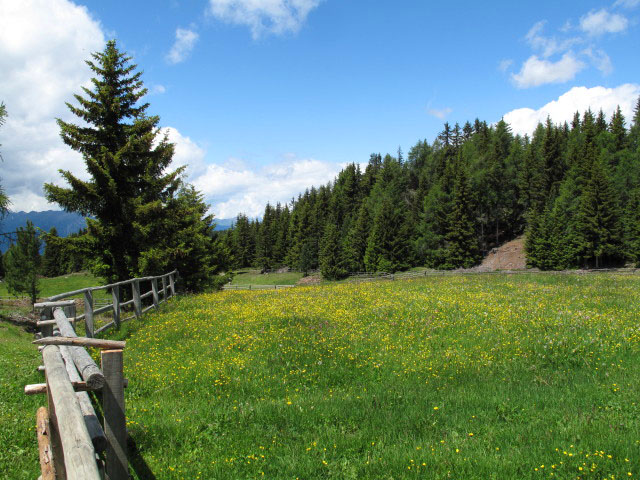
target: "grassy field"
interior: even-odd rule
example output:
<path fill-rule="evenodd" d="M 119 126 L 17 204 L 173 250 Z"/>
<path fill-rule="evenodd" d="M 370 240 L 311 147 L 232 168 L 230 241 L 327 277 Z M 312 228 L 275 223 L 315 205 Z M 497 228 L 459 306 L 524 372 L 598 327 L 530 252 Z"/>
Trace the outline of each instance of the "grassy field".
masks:
<path fill-rule="evenodd" d="M 619 479 L 640 476 L 640 411 L 637 386 L 640 382 L 640 332 L 637 313 L 638 277 L 599 275 L 533 275 L 432 277 L 408 281 L 332 285 L 283 291 L 227 292 L 178 299 L 140 323 L 132 323 L 117 336 L 128 337 L 125 373 L 130 380 L 127 396 L 128 424 L 137 448 L 132 462 L 138 472 L 152 471 L 158 479 L 294 479 L 355 478 L 388 479 L 414 478 L 455 479 Z"/>
<path fill-rule="evenodd" d="M 302 273 L 295 272 L 281 273 L 275 273 L 261 274 L 257 271 L 252 271 L 250 272 L 240 273 L 235 276 L 232 281 L 232 285 L 294 285 L 303 277 Z"/>
<path fill-rule="evenodd" d="M 606 479 L 635 478 L 640 474 L 640 410 L 637 393 L 640 380 L 640 329 L 636 310 L 640 277 L 616 275 L 533 275 L 451 276 L 402 281 L 328 285 L 280 291 L 233 291 L 174 299 L 155 313 L 127 324 L 112 338 L 126 338 L 125 365 L 128 425 L 135 447 L 130 456 L 135 479 L 326 479 L 333 478 L 408 479 L 412 478 L 457 479 Z M 45 399 L 22 396 L 23 384 L 41 381 L 34 369 L 39 359 L 26 334 L 0 323 L 0 479 L 32 479 L 38 477 L 37 447 L 33 430 L 35 410 Z"/>
<path fill-rule="evenodd" d="M 37 408 L 47 402 L 43 396 L 26 397 L 23 393 L 24 384 L 43 382 L 43 375 L 35 370 L 40 363 L 37 349 L 30 342 L 34 337 L 15 326 L 0 322 L 0 480 L 36 479 L 40 473 L 35 426 L 35 416 Z"/>
<path fill-rule="evenodd" d="M 83 272 L 79 273 L 75 273 L 53 278 L 41 278 L 39 283 L 40 285 L 40 292 L 39 296 L 43 298 L 51 296 L 60 293 L 77 290 L 83 288 L 105 284 L 102 280 L 89 273 Z M 0 285 L 0 296 L 10 296 L 7 290 L 6 283 L 2 282 Z"/>

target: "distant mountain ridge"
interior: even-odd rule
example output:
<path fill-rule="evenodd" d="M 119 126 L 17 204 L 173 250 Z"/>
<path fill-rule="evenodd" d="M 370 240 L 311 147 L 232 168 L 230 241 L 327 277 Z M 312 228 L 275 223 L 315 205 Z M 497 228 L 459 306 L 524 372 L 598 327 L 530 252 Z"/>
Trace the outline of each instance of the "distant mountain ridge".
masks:
<path fill-rule="evenodd" d="M 48 231 L 55 226 L 59 236 L 65 237 L 86 228 L 86 224 L 85 217 L 78 214 L 62 211 L 46 210 L 48 211 L 10 212 L 0 221 L 0 232 L 5 233 L 14 232 L 20 227 L 24 227 L 29 219 L 37 228 Z M 216 225 L 215 230 L 219 231 L 229 229 L 236 219 L 214 219 Z M 0 251 L 4 253 L 9 248 L 9 240 L 3 237 L 0 240 Z"/>

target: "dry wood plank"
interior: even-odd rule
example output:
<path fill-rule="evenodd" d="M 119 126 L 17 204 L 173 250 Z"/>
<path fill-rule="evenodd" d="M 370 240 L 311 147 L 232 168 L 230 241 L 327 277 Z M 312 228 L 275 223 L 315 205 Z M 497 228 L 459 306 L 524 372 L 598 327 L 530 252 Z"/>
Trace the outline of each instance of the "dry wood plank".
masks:
<path fill-rule="evenodd" d="M 157 278 L 153 278 L 151 281 L 152 285 L 153 303 L 154 307 L 158 307 L 159 303 L 158 286 Z"/>
<path fill-rule="evenodd" d="M 76 392 L 76 396 L 78 400 L 85 422 L 87 429 L 93 445 L 97 453 L 102 453 L 106 448 L 107 442 L 106 437 L 98 419 L 91 401 L 87 392 Z M 81 379 L 73 361 L 69 348 L 65 346 L 60 346 L 60 352 L 63 358 L 68 375 L 72 382 L 80 382 Z"/>
<path fill-rule="evenodd" d="M 88 383 L 91 388 L 100 389 L 104 384 L 104 376 L 94 361 L 83 347 L 72 347 L 70 350 L 77 369 L 82 379 Z M 61 309 L 54 309 L 54 316 L 57 321 L 60 332 L 65 337 L 77 337 L 66 317 L 64 313 Z"/>
<path fill-rule="evenodd" d="M 92 338 L 94 337 L 94 317 L 93 304 L 94 306 L 93 296 L 91 291 L 85 291 L 84 296 L 85 324 L 86 336 Z"/>
<path fill-rule="evenodd" d="M 138 317 L 142 315 L 142 305 L 140 291 L 140 282 L 136 278 L 132 284 L 132 294 L 134 306 L 135 315 Z"/>
<path fill-rule="evenodd" d="M 24 395 L 31 395 L 44 394 L 48 393 L 47 387 L 46 383 L 42 383 L 38 384 L 33 384 L 25 385 L 24 390 Z M 71 381 L 71 385 L 75 392 L 81 392 L 98 391 L 97 389 L 93 388 L 83 381 Z M 124 387 L 126 388 L 128 385 L 128 379 L 124 378 Z M 43 371 L 46 373 L 46 367 Z"/>
<path fill-rule="evenodd" d="M 75 301 L 73 300 L 69 300 L 65 301 L 51 301 L 35 303 L 33 307 L 37 309 L 47 308 L 68 307 L 75 305 Z"/>
<path fill-rule="evenodd" d="M 51 431 L 49 415 L 48 409 L 44 407 L 40 407 L 37 412 L 36 417 L 37 436 L 39 451 L 39 455 L 41 470 L 41 476 L 42 480 L 55 480 L 56 474 L 52 450 L 51 439 Z"/>
<path fill-rule="evenodd" d="M 119 285 L 114 285 L 111 290 L 112 295 L 113 311 L 113 320 L 117 329 L 121 328 L 120 327 L 120 315 L 121 311 L 120 304 L 120 290 Z"/>
<path fill-rule="evenodd" d="M 58 337 L 48 337 L 32 341 L 33 344 L 42 345 L 59 345 L 70 346 L 93 347 L 103 349 L 124 349 L 126 345 L 126 341 L 120 341 L 81 337 L 72 337 L 60 336 Z"/>
<path fill-rule="evenodd" d="M 129 478 L 126 440 L 127 436 L 124 397 L 123 354 L 123 350 L 103 350 L 101 354 L 101 363 L 105 376 L 106 382 L 102 394 L 104 418 L 104 430 L 108 440 L 108 445 L 106 453 L 106 473 L 110 480 L 125 480 Z"/>
<path fill-rule="evenodd" d="M 64 455 L 64 462 L 67 480 L 99 480 L 99 474 L 95 458 L 96 454 L 90 439 L 78 401 L 70 381 L 59 350 L 58 346 L 47 346 L 43 351 L 43 360 L 46 367 L 47 383 L 47 389 L 56 414 L 56 426 Z"/>
<path fill-rule="evenodd" d="M 31 395 L 44 394 L 48 392 L 46 383 L 41 383 L 39 384 L 33 384 L 25 385 L 24 390 L 24 395 Z M 93 390 L 88 386 L 86 382 L 79 381 L 81 382 L 70 382 L 72 388 L 76 391 L 89 391 Z M 46 374 L 46 367 L 45 372 Z"/>
<path fill-rule="evenodd" d="M 169 284 L 171 295 L 171 296 L 175 296 L 175 289 L 174 274 L 173 272 L 169 274 Z"/>
<path fill-rule="evenodd" d="M 105 331 L 115 325 L 116 324 L 112 321 L 108 323 L 99 328 L 95 331 L 96 334 L 103 333 L 101 332 Z"/>

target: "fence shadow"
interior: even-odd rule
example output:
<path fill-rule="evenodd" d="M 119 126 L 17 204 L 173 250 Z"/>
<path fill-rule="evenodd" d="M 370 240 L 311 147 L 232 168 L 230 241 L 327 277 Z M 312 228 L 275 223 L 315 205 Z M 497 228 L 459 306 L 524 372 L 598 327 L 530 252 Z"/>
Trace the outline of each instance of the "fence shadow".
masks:
<path fill-rule="evenodd" d="M 127 440 L 129 459 L 129 464 L 135 475 L 138 480 L 157 480 L 157 478 L 148 465 L 142 456 L 139 448 L 134 439 L 130 435 Z"/>

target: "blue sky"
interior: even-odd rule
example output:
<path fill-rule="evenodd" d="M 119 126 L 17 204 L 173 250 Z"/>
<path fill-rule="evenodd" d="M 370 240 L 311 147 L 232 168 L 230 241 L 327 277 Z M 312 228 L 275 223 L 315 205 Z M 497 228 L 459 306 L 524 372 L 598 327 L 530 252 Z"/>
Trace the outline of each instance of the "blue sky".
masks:
<path fill-rule="evenodd" d="M 549 114 L 558 122 L 569 118 L 576 109 L 602 108 L 609 113 L 618 103 L 629 116 L 640 93 L 640 0 L 505 2 L 458 2 L 327 0 L 260 0 L 142 1 L 0 0 L 0 70 L 10 72 L 0 80 L 0 100 L 6 102 L 10 117 L 0 132 L 3 156 L 2 181 L 17 210 L 55 208 L 43 200 L 41 186 L 44 181 L 60 182 L 57 167 L 82 172 L 82 160 L 60 142 L 53 118 L 70 119 L 64 105 L 91 76 L 82 63 L 90 51 L 101 50 L 106 39 L 116 38 L 120 47 L 133 56 L 149 89 L 150 113 L 158 114 L 177 147 L 175 164 L 189 164 L 189 179 L 204 193 L 217 217 L 228 218 L 242 212 L 257 216 L 267 201 L 286 201 L 306 187 L 328 182 L 346 162 L 366 162 L 370 153 L 406 151 L 420 139 L 433 140 L 446 120 L 452 123 L 480 118 L 493 123 L 504 116 L 516 132 L 526 133 Z M 35 132 L 45 132 L 37 141 L 32 140 Z"/>

